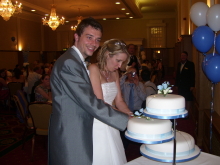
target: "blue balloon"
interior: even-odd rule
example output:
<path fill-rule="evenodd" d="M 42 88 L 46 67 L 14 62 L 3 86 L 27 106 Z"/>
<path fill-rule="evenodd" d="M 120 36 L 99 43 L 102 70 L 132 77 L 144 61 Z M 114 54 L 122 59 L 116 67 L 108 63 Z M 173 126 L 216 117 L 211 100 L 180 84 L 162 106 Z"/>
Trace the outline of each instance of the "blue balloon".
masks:
<path fill-rule="evenodd" d="M 212 83 L 216 83 L 220 82 L 220 56 L 218 55 L 216 56 L 214 56 L 210 58 L 207 62 L 205 66 L 205 73 L 208 78 Z"/>
<path fill-rule="evenodd" d="M 215 44 L 215 48 L 219 54 L 220 52 L 220 34 L 218 34 L 216 38 Z"/>
<path fill-rule="evenodd" d="M 211 49 L 214 44 L 214 33 L 211 28 L 210 28 L 207 26 L 199 26 L 199 27 L 195 29 L 192 35 L 192 41 L 197 50 L 203 53 L 207 52 Z"/>

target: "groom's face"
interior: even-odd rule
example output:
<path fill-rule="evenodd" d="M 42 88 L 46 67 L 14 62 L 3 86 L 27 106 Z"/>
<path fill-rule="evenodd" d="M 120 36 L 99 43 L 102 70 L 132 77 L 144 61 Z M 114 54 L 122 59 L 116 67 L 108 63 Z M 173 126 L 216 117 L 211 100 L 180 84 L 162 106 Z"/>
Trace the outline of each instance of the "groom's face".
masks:
<path fill-rule="evenodd" d="M 82 36 L 78 36 L 78 34 L 74 34 L 75 38 L 75 45 L 79 50 L 83 56 L 85 58 L 89 56 L 92 56 L 93 54 L 97 49 L 99 47 L 102 35 L 101 31 L 94 28 L 90 26 L 89 26 L 87 27 L 86 27 L 81 35 Z"/>

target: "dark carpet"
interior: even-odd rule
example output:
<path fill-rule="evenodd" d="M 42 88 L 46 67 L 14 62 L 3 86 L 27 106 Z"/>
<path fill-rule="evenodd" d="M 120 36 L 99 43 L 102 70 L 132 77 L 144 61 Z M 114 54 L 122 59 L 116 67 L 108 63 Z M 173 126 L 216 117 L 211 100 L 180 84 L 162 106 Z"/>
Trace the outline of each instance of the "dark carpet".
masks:
<path fill-rule="evenodd" d="M 47 147 L 45 144 L 45 140 L 46 142 L 45 136 L 36 136 L 35 146 L 34 153 L 34 160 L 35 161 L 31 162 L 31 140 L 29 140 L 25 143 L 25 147 L 22 151 L 22 136 L 23 132 L 22 125 L 15 116 L 6 114 L 2 115 L 1 113 L 1 119 L 0 124 L 1 122 L 0 138 L 1 143 L 0 144 L 1 151 L 0 162 L 1 165 L 46 165 L 47 163 Z M 140 148 L 141 144 L 140 143 L 130 142 L 125 152 L 126 153 L 127 161 L 130 161 L 141 156 L 140 152 Z M 195 127 L 192 122 L 190 118 L 188 119 L 177 119 L 177 124 L 176 129 L 182 131 L 186 132 L 194 136 Z M 4 120 L 8 120 L 8 122 L 2 122 Z"/>

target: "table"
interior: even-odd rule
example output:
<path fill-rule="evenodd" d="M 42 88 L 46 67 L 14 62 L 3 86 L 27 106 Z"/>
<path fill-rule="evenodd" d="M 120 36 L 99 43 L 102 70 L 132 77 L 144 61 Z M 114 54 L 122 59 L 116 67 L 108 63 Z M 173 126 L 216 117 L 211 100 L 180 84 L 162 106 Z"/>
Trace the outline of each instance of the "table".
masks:
<path fill-rule="evenodd" d="M 215 155 L 212 155 L 204 152 L 200 152 L 202 153 L 196 158 L 192 160 L 187 162 L 177 163 L 179 165 L 220 165 L 220 157 Z M 170 165 L 173 163 L 166 163 L 154 161 L 149 159 L 142 156 L 129 162 L 124 165 Z"/>

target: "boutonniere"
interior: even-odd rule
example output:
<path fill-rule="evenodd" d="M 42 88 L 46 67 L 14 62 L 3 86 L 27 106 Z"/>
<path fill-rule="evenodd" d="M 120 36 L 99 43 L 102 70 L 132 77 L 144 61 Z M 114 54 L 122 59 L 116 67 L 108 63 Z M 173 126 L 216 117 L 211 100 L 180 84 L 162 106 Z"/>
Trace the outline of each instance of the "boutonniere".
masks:
<path fill-rule="evenodd" d="M 186 67 L 184 67 L 184 69 L 189 69 Z"/>
<path fill-rule="evenodd" d="M 163 94 L 165 96 L 169 93 L 171 93 L 172 92 L 171 87 L 174 85 L 169 85 L 171 84 L 167 81 L 168 82 L 165 81 L 162 85 L 158 85 L 157 87 L 158 91 L 158 94 Z"/>

